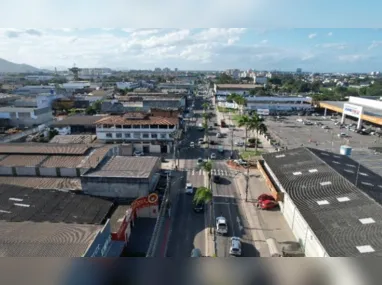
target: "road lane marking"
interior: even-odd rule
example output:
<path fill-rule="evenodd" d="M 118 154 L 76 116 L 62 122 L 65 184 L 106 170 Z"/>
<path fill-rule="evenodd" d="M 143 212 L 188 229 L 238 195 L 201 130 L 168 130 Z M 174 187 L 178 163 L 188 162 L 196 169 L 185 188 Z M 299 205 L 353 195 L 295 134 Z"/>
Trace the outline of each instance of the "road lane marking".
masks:
<path fill-rule="evenodd" d="M 229 217 L 232 227 L 232 231 L 233 235 L 231 236 L 235 236 L 235 229 L 234 224 L 232 218 L 231 210 L 229 204 L 228 207 L 228 211 Z"/>
<path fill-rule="evenodd" d="M 196 170 L 192 170 L 192 175 L 194 175 L 195 171 Z"/>
<path fill-rule="evenodd" d="M 241 221 L 239 217 L 238 215 L 236 220 L 239 228 L 241 232 L 242 232 L 244 228 L 241 223 Z"/>
<path fill-rule="evenodd" d="M 202 170 L 200 168 L 199 173 L 199 175 L 202 175 Z"/>

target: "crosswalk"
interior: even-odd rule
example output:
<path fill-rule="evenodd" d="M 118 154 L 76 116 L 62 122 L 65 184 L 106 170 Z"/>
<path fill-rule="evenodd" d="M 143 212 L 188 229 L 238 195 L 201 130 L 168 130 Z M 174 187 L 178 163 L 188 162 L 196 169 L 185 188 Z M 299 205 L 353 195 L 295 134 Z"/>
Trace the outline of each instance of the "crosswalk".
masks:
<path fill-rule="evenodd" d="M 221 169 L 212 169 L 211 172 L 212 175 L 216 175 L 228 177 L 234 177 L 239 173 L 236 171 L 229 171 Z M 183 171 L 187 171 L 189 176 L 190 175 L 192 176 L 197 175 L 202 176 L 207 175 L 207 173 L 201 169 L 182 169 Z"/>

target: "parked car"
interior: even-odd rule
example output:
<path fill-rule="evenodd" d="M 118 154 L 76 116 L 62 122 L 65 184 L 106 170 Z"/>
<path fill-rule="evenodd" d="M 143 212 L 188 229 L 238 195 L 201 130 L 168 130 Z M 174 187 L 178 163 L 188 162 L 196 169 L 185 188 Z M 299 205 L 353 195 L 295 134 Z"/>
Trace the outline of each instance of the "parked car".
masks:
<path fill-rule="evenodd" d="M 203 162 L 204 162 L 202 158 L 198 158 L 197 163 L 199 165 L 203 164 Z"/>
<path fill-rule="evenodd" d="M 140 156 L 144 156 L 144 153 L 141 151 L 136 151 L 132 154 L 137 157 Z"/>
<path fill-rule="evenodd" d="M 244 146 L 244 142 L 240 141 L 236 141 L 238 142 L 235 142 L 235 145 L 240 147 Z"/>
<path fill-rule="evenodd" d="M 202 254 L 200 249 L 199 248 L 196 248 L 192 249 L 191 253 L 191 257 L 202 257 Z"/>
<path fill-rule="evenodd" d="M 258 201 L 257 207 L 263 210 L 268 210 L 272 209 L 276 207 L 278 207 L 278 202 L 273 200 L 263 200 L 259 202 Z"/>
<path fill-rule="evenodd" d="M 247 164 L 247 162 L 245 160 L 241 159 L 236 159 L 238 160 L 234 160 L 234 164 L 235 163 L 242 166 L 246 166 Z"/>
<path fill-rule="evenodd" d="M 212 153 L 210 157 L 212 159 L 216 159 L 216 154 L 214 153 Z"/>
<path fill-rule="evenodd" d="M 192 148 L 196 147 L 195 146 L 194 142 L 190 142 L 190 147 Z"/>
<path fill-rule="evenodd" d="M 256 199 L 259 201 L 272 200 L 274 201 L 275 199 L 272 195 L 268 194 L 264 194 L 266 193 L 262 194 Z"/>

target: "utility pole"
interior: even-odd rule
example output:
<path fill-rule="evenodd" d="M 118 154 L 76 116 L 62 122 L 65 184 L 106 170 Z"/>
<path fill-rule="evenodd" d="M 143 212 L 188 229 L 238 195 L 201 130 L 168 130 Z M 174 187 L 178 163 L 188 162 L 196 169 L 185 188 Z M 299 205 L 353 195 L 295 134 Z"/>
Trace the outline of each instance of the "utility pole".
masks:
<path fill-rule="evenodd" d="M 245 201 L 248 202 L 248 198 L 249 184 L 249 177 L 250 179 L 249 170 L 249 165 L 247 165 L 247 169 L 246 180 L 246 184 L 245 197 Z"/>

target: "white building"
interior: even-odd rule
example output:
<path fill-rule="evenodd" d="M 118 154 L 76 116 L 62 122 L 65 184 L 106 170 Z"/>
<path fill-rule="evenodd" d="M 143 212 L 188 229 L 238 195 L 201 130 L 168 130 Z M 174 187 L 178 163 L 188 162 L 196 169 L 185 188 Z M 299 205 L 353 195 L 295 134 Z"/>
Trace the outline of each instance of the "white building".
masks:
<path fill-rule="evenodd" d="M 137 82 L 116 82 L 116 85 L 118 89 L 134 89 L 139 87 L 141 85 Z"/>
<path fill-rule="evenodd" d="M 99 140 L 106 142 L 117 142 L 132 143 L 135 150 L 143 151 L 145 153 L 170 153 L 174 140 L 171 136 L 179 127 L 179 118 L 157 117 L 151 116 L 147 114 L 140 114 L 129 113 L 124 116 L 110 116 L 104 119 L 97 121 L 96 126 L 96 133 Z"/>
<path fill-rule="evenodd" d="M 73 82 L 64 83 L 60 86 L 64 89 L 69 92 L 72 92 L 76 90 L 90 88 L 91 83 L 87 81 L 71 81 Z"/>
<path fill-rule="evenodd" d="M 0 110 L 0 119 L 8 119 L 10 126 L 23 128 L 26 127 L 30 127 L 40 125 L 52 121 L 53 117 L 52 112 L 50 108 L 29 108 L 7 107 L 2 107 Z"/>
<path fill-rule="evenodd" d="M 267 96 L 260 96 L 258 97 L 255 96 L 246 98 L 247 102 L 247 110 L 254 110 L 259 113 L 266 114 L 266 113 L 270 114 L 274 114 L 279 112 L 294 111 L 306 111 L 312 109 L 312 99 L 309 97 L 291 97 L 287 96 L 283 97 Z"/>
<path fill-rule="evenodd" d="M 254 84 L 259 84 L 263 85 L 268 83 L 267 82 L 268 78 L 265 76 L 261 76 L 255 75 L 254 77 L 253 75 Z"/>
<path fill-rule="evenodd" d="M 28 75 L 24 77 L 26 80 L 33 81 L 48 81 L 53 79 L 55 77 L 51 75 Z"/>

